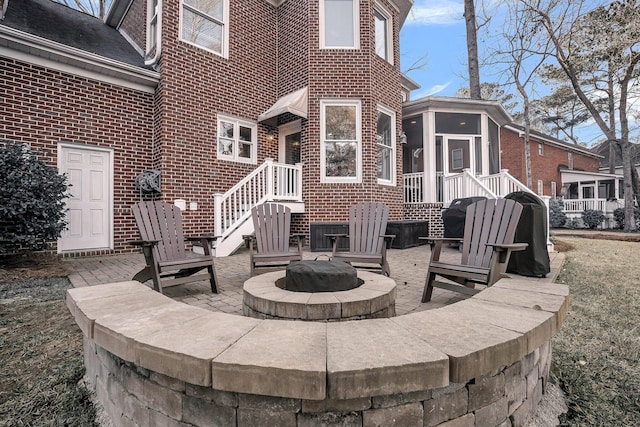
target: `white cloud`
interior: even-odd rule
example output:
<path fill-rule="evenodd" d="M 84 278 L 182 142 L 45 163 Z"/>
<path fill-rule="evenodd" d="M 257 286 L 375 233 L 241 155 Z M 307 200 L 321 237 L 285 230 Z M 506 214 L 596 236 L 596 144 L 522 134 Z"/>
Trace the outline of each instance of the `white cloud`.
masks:
<path fill-rule="evenodd" d="M 422 0 L 415 2 L 407 19 L 405 25 L 449 25 L 458 23 L 463 20 L 464 5 L 462 1 L 442 0 Z"/>
<path fill-rule="evenodd" d="M 428 88 L 423 89 L 412 93 L 412 99 L 418 99 L 423 97 L 432 96 L 437 94 L 445 90 L 453 82 L 449 81 L 443 84 L 434 85 Z"/>

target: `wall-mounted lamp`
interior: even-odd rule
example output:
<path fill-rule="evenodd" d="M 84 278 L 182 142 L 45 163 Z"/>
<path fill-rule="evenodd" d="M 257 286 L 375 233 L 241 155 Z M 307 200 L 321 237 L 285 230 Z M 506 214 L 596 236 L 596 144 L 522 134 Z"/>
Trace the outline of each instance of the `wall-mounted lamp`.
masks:
<path fill-rule="evenodd" d="M 266 139 L 269 143 L 270 142 L 274 141 L 274 135 L 273 131 L 269 131 L 267 134 Z"/>
<path fill-rule="evenodd" d="M 400 143 L 403 144 L 407 144 L 407 136 L 405 132 L 403 130 L 400 135 Z"/>

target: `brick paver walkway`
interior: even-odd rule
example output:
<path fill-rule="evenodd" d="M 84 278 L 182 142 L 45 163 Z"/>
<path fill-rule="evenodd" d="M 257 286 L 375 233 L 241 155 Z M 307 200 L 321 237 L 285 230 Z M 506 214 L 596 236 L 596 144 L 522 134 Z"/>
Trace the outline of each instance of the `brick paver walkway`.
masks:
<path fill-rule="evenodd" d="M 179 301 L 207 309 L 242 315 L 242 285 L 249 277 L 249 254 L 247 250 L 242 249 L 234 255 L 216 259 L 215 263 L 218 280 L 219 294 L 212 294 L 208 282 L 199 282 L 165 289 L 165 294 Z M 405 249 L 391 249 L 388 253 L 388 258 L 391 269 L 391 278 L 395 280 L 397 285 L 396 312 L 399 315 L 440 307 L 464 299 L 465 295 L 435 288 L 432 301 L 424 304 L 420 302 L 424 286 L 430 251 L 428 245 Z M 125 254 L 88 258 L 72 258 L 67 261 L 73 273 L 68 277 L 75 287 L 131 280 L 134 274 L 144 267 L 144 258 L 142 254 Z M 552 272 L 544 279 L 526 278 L 533 282 L 540 280 L 550 281 L 554 279 L 562 264 L 563 256 L 552 252 Z M 328 254 L 305 251 L 303 259 L 327 259 Z M 454 259 L 459 255 L 456 249 L 446 248 L 440 259 Z M 146 284 L 152 286 L 151 281 Z"/>

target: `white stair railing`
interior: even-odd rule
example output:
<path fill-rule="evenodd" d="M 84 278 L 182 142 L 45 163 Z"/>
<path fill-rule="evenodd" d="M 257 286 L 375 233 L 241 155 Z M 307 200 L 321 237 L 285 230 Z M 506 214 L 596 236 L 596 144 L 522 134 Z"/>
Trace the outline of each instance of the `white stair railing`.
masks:
<path fill-rule="evenodd" d="M 266 159 L 264 163 L 223 194 L 218 193 L 214 195 L 214 232 L 218 237 L 217 244 L 225 240 L 235 229 L 249 218 L 251 209 L 258 204 L 276 200 L 285 201 L 302 202 L 302 164 L 291 165 L 276 163 L 271 159 Z"/>
<path fill-rule="evenodd" d="M 514 177 L 508 173 L 508 170 L 504 169 L 500 173 L 487 176 L 478 177 L 478 180 L 481 182 L 494 193 L 500 197 L 503 197 L 510 193 L 517 191 L 522 191 L 536 194 Z"/>
<path fill-rule="evenodd" d="M 484 196 L 488 198 L 497 198 L 497 194 L 495 193 L 482 182 L 467 169 L 466 169 L 461 173 L 449 175 L 445 175 L 443 182 L 444 186 L 443 202 L 446 206 L 454 199 L 477 196 Z"/>

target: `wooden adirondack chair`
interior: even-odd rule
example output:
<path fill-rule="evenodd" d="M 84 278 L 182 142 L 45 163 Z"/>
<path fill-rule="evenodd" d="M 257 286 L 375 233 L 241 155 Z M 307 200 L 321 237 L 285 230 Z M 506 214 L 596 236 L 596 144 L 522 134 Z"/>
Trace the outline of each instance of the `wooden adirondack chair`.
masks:
<path fill-rule="evenodd" d="M 274 203 L 267 203 L 253 207 L 251 213 L 255 231 L 254 235 L 244 236 L 245 240 L 249 242 L 250 256 L 250 270 L 251 276 L 255 275 L 257 269 L 266 270 L 276 270 L 286 266 L 292 261 L 302 261 L 302 248 L 305 234 L 290 234 L 291 219 L 291 209 L 283 205 Z M 294 236 L 297 240 L 297 248 L 295 252 L 290 251 L 290 236 Z M 257 247 L 257 254 L 254 249 L 254 236 Z"/>
<path fill-rule="evenodd" d="M 502 277 L 506 269 L 511 252 L 526 249 L 527 243 L 513 243 L 515 232 L 523 207 L 515 201 L 506 199 L 489 199 L 474 203 L 468 206 L 466 212 L 461 261 L 459 264 L 439 262 L 443 242 L 459 242 L 460 238 L 448 238 L 436 239 L 427 237 L 422 239 L 428 240 L 431 246 L 431 257 L 422 299 L 422 303 L 430 301 L 434 287 L 440 288 L 471 295 L 481 291 L 475 288 L 475 284 L 490 286 Z M 453 284 L 435 281 L 437 275 L 460 284 Z"/>
<path fill-rule="evenodd" d="M 179 208 L 174 205 L 159 201 L 148 201 L 135 204 L 132 208 L 140 234 L 141 240 L 129 242 L 142 247 L 146 262 L 146 267 L 135 275 L 132 279 L 142 282 L 152 279 L 156 291 L 162 293 L 164 287 L 172 286 L 209 279 L 212 292 L 217 293 L 217 280 L 210 243 L 217 238 L 210 236 L 204 236 L 189 238 L 183 236 L 181 213 Z M 204 250 L 204 256 L 185 250 L 185 240 L 199 242 Z M 202 269 L 207 272 L 198 274 Z"/>
<path fill-rule="evenodd" d="M 390 269 L 386 257 L 386 253 L 395 235 L 385 235 L 389 213 L 389 208 L 382 203 L 376 202 L 366 202 L 352 206 L 349 211 L 349 234 L 326 234 L 333 242 L 332 259 L 352 263 L 377 264 L 386 276 L 390 276 Z M 337 251 L 342 238 L 349 238 L 349 251 Z"/>

